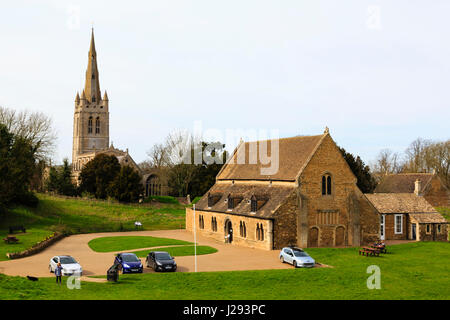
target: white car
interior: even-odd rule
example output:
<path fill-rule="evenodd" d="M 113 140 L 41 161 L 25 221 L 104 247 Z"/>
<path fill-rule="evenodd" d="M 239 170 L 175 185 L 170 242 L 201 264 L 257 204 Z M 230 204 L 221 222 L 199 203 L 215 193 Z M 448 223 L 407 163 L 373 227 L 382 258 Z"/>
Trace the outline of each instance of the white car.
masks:
<path fill-rule="evenodd" d="M 279 258 L 282 263 L 289 263 L 293 265 L 295 267 L 314 267 L 315 265 L 315 260 L 306 253 L 306 252 L 299 248 L 295 247 L 284 247 L 280 252 Z"/>
<path fill-rule="evenodd" d="M 56 268 L 58 263 L 61 263 L 62 268 L 62 275 L 65 276 L 76 274 L 82 275 L 82 268 L 81 266 L 73 257 L 69 256 L 56 256 L 50 259 L 49 267 L 49 272 L 54 272 Z"/>

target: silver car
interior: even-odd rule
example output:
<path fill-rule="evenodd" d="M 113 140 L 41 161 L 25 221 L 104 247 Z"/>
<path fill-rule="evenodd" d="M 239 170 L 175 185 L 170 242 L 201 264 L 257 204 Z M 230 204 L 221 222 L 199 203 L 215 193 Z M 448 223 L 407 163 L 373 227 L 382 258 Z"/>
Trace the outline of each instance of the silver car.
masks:
<path fill-rule="evenodd" d="M 54 257 L 50 259 L 49 266 L 49 270 L 52 274 L 54 272 L 56 268 L 58 263 L 61 263 L 62 269 L 62 274 L 63 276 L 67 276 L 75 274 L 82 275 L 83 270 L 81 266 L 73 257 L 69 256 L 54 256 Z"/>
<path fill-rule="evenodd" d="M 279 258 L 282 263 L 287 263 L 292 264 L 295 268 L 298 267 L 314 267 L 315 265 L 315 260 L 306 253 L 306 252 L 299 248 L 295 247 L 284 247 L 280 252 Z"/>

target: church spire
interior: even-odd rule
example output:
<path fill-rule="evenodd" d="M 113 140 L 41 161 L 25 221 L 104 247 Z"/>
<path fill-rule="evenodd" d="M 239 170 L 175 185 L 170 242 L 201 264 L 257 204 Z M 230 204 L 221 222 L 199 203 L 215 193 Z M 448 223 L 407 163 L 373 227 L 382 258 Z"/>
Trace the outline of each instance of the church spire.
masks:
<path fill-rule="evenodd" d="M 85 88 L 84 90 L 86 95 L 86 99 L 90 102 L 96 103 L 100 101 L 101 97 L 99 79 L 99 75 L 97 65 L 97 57 L 96 53 L 93 27 L 92 29 L 90 47 L 88 56 L 89 58 L 88 63 L 88 67 L 86 71 L 86 75 Z"/>

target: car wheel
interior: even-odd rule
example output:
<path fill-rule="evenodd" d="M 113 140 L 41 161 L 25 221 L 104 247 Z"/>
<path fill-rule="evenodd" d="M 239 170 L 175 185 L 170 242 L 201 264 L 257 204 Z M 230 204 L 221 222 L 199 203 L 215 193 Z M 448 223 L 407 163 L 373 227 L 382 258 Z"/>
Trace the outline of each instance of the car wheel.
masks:
<path fill-rule="evenodd" d="M 285 263 L 284 258 L 283 256 L 280 256 L 280 259 L 281 263 Z"/>
<path fill-rule="evenodd" d="M 293 263 L 294 268 L 297 268 L 297 263 L 295 260 Z"/>
<path fill-rule="evenodd" d="M 49 272 L 52 273 L 53 273 L 51 265 L 49 265 Z"/>

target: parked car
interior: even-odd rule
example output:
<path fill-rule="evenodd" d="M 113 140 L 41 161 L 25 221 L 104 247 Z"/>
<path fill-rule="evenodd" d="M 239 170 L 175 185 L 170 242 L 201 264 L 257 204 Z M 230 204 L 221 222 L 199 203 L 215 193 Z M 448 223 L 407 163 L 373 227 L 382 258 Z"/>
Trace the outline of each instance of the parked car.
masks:
<path fill-rule="evenodd" d="M 156 271 L 170 271 L 175 272 L 177 268 L 177 265 L 173 258 L 168 252 L 158 251 L 153 251 L 155 252 L 151 252 L 147 255 L 146 262 L 147 267 L 151 267 L 152 268 Z"/>
<path fill-rule="evenodd" d="M 315 265 L 315 260 L 306 253 L 306 252 L 299 248 L 295 247 L 284 247 L 280 252 L 279 258 L 282 263 L 287 263 L 291 264 L 295 267 L 314 267 Z"/>
<path fill-rule="evenodd" d="M 73 257 L 64 255 L 61 256 L 55 256 L 50 259 L 49 266 L 49 270 L 50 272 L 54 272 L 56 267 L 58 263 L 61 263 L 62 268 L 62 275 L 65 276 L 76 274 L 82 275 L 82 267 Z"/>
<path fill-rule="evenodd" d="M 122 273 L 134 273 L 132 272 L 142 273 L 143 271 L 143 266 L 141 260 L 133 253 L 118 253 L 113 263 L 119 265 L 122 270 Z"/>

